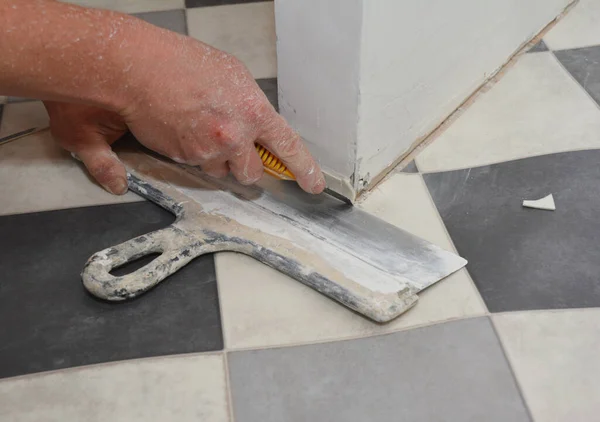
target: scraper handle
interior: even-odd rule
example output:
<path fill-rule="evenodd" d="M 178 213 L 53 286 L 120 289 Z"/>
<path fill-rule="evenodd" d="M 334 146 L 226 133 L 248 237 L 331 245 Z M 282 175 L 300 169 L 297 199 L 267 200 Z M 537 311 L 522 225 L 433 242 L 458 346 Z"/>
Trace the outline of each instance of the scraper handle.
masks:
<path fill-rule="evenodd" d="M 196 257 L 211 250 L 191 238 L 179 229 L 173 226 L 169 227 L 135 238 L 115 246 L 103 250 L 93 255 L 87 262 L 82 272 L 82 278 L 85 288 L 95 296 L 105 300 L 118 301 L 129 299 L 137 296 L 152 288 L 161 281 L 178 270 Z M 155 253 L 160 253 L 158 257 L 143 267 L 129 274 L 121 276 L 114 276 L 110 272 L 114 269 L 136 260 Z"/>

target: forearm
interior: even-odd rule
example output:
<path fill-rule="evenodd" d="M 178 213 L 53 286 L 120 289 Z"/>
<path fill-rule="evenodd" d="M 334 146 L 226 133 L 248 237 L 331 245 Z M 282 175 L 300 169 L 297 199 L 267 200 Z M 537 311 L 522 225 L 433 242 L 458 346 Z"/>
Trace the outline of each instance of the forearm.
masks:
<path fill-rule="evenodd" d="M 144 64 L 138 59 L 143 56 L 144 41 L 155 36 L 158 29 L 130 16 L 110 11 L 84 8 L 51 0 L 2 0 L 0 4 L 0 95 L 22 96 L 50 100 L 82 103 L 120 111 L 124 110 L 134 96 L 141 68 Z"/>

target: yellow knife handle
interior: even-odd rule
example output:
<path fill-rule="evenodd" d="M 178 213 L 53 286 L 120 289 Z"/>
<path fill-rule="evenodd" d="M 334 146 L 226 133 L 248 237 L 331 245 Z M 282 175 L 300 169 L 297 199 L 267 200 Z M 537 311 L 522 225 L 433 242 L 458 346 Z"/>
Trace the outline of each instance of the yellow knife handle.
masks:
<path fill-rule="evenodd" d="M 281 160 L 268 150 L 264 147 L 262 145 L 256 144 L 256 149 L 263 163 L 263 167 L 266 173 L 270 174 L 270 175 L 282 180 L 295 180 L 295 177 L 287 168 L 281 161 Z"/>

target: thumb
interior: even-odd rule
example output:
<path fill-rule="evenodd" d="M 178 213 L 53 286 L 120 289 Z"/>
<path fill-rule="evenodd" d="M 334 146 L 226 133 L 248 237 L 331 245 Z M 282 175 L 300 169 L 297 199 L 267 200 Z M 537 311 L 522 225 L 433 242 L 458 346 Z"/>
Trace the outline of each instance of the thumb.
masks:
<path fill-rule="evenodd" d="M 83 144 L 81 148 L 74 152 L 78 158 L 82 161 L 90 174 L 102 187 L 112 194 L 123 195 L 128 191 L 127 174 L 124 166 L 105 140 L 101 138 L 92 143 Z"/>

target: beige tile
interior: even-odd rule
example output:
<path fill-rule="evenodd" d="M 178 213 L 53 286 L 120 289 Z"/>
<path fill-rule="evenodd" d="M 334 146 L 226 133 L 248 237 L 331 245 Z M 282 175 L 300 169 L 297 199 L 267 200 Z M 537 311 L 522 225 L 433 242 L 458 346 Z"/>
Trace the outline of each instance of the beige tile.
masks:
<path fill-rule="evenodd" d="M 375 334 L 433 322 L 485 313 L 481 300 L 466 271 L 462 270 L 433 286 L 420 295 L 420 300 L 416 307 L 398 319 L 386 325 L 379 325 L 369 321 L 296 281 L 248 257 L 232 253 L 217 254 L 216 262 L 226 344 L 228 348 L 247 348 L 319 341 Z M 420 175 L 397 174 L 387 181 L 360 206 L 397 225 L 444 247 L 451 249 L 451 245 L 435 209 L 432 204 Z"/>
<path fill-rule="evenodd" d="M 169 10 L 176 9 L 183 9 L 185 6 L 184 0 L 62 0 L 66 2 L 81 5 L 81 6 L 108 9 L 128 13 L 134 13 Z"/>
<path fill-rule="evenodd" d="M 0 215 L 30 212 L 105 204 L 140 201 L 140 197 L 133 193 L 129 193 L 124 196 L 115 196 L 108 193 L 99 186 L 92 182 L 81 165 L 71 158 L 71 156 L 56 145 L 48 132 L 44 132 L 19 139 L 13 142 L 0 146 Z M 0 137 L 33 127 L 47 126 L 49 120 L 43 106 L 40 102 L 5 104 L 0 133 Z"/>
<path fill-rule="evenodd" d="M 222 356 L 182 356 L 125 362 L 0 381 L 0 420 L 19 422 L 37 421 L 54 422 L 103 422 L 107 421 L 124 422 L 202 421 L 221 422 L 228 421 L 225 374 Z"/>
<path fill-rule="evenodd" d="M 544 36 L 544 40 L 548 47 L 554 50 L 577 48 L 595 45 L 600 45 L 600 2 L 597 0 L 579 0 L 575 7 Z"/>
<path fill-rule="evenodd" d="M 5 96 L 0 96 L 0 104 L 5 104 L 7 101 L 7 97 Z"/>
<path fill-rule="evenodd" d="M 597 355 L 600 348 L 600 308 L 580 310 L 548 311 L 514 313 L 494 316 L 494 322 L 529 407 L 536 422 L 562 422 L 598 420 L 600 412 L 600 362 Z"/>
<path fill-rule="evenodd" d="M 187 9 L 189 35 L 215 47 L 234 55 L 246 64 L 255 78 L 277 77 L 275 21 L 273 2 L 260 2 L 254 3 Z"/>
<path fill-rule="evenodd" d="M 447 130 L 417 157 L 417 165 L 422 172 L 429 172 L 474 167 L 499 162 L 551 153 L 600 147 L 600 109 L 558 63 L 551 53 L 524 54 L 518 61 L 490 91 L 481 95 Z"/>

